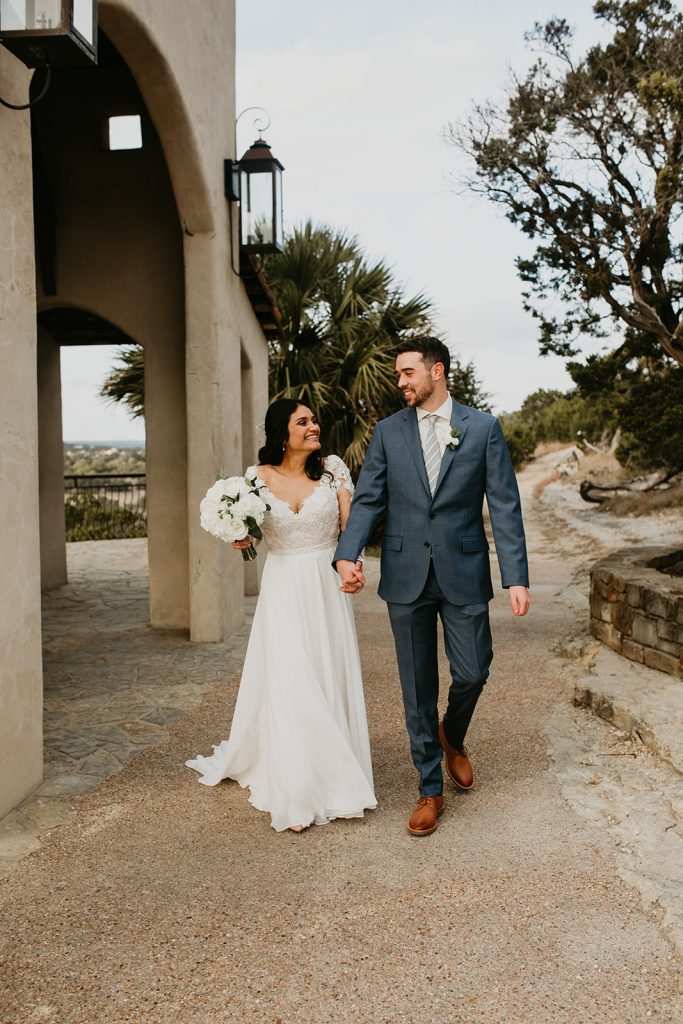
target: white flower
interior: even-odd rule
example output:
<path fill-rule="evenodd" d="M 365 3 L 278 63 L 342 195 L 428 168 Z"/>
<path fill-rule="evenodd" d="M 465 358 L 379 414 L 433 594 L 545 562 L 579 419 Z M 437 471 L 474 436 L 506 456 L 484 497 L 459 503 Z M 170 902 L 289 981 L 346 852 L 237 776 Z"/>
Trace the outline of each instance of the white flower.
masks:
<path fill-rule="evenodd" d="M 221 519 L 220 532 L 218 536 L 227 543 L 244 539 L 248 536 L 248 529 L 243 520 L 235 518 L 230 515 L 226 515 Z"/>
<path fill-rule="evenodd" d="M 257 494 L 251 493 L 246 493 L 231 507 L 230 511 L 233 516 L 243 518 L 254 518 L 259 525 L 261 523 L 266 511 L 266 504 Z"/>
<path fill-rule="evenodd" d="M 202 528 L 216 536 L 220 535 L 222 519 L 220 513 L 220 505 L 217 501 L 210 499 L 204 498 L 200 506 L 200 523 Z"/>
<path fill-rule="evenodd" d="M 223 487 L 222 495 L 223 494 L 230 498 L 237 499 L 245 491 L 246 485 L 245 481 L 243 477 L 234 476 L 217 482 L 222 483 Z"/>
<path fill-rule="evenodd" d="M 226 494 L 226 485 L 229 481 L 222 479 L 218 479 L 208 490 L 205 498 L 202 503 L 208 499 L 216 503 L 218 503 L 223 495 Z"/>

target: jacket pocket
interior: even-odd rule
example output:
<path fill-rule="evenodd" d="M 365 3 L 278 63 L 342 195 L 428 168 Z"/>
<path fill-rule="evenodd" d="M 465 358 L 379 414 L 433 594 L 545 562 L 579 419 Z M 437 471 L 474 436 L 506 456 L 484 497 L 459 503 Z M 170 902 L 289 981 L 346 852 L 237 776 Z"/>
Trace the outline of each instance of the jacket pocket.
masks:
<path fill-rule="evenodd" d="M 489 546 L 485 537 L 462 537 L 462 551 L 466 553 L 471 553 L 488 550 Z"/>
<path fill-rule="evenodd" d="M 400 551 L 402 548 L 402 537 L 400 536 L 385 535 L 383 539 L 383 550 Z"/>

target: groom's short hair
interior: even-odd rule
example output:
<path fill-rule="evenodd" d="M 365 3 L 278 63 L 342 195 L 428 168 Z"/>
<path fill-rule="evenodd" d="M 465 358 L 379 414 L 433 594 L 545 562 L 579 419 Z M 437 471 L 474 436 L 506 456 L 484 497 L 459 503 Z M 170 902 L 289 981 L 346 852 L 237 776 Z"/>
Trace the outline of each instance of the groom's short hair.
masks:
<path fill-rule="evenodd" d="M 403 340 L 396 348 L 396 355 L 411 352 L 421 353 L 425 367 L 431 368 L 435 363 L 440 362 L 444 367 L 444 377 L 448 378 L 450 370 L 451 355 L 446 345 L 436 337 L 426 336 Z"/>

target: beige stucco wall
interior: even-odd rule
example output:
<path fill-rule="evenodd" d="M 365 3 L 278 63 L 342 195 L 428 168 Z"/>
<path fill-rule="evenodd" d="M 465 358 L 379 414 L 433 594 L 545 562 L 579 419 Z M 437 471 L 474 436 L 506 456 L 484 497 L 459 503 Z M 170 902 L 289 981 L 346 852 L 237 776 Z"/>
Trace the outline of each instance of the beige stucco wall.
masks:
<path fill-rule="evenodd" d="M 0 565 L 2 576 L 0 591 L 0 817 L 39 785 L 42 775 L 42 675 L 40 637 L 40 578 L 37 463 L 38 451 L 36 368 L 36 337 L 29 114 L 0 108 L 0 307 L 0 526 Z M 0 94 L 17 104 L 26 100 L 30 74 L 0 47 Z"/>
<path fill-rule="evenodd" d="M 252 346 L 251 351 L 243 346 L 241 371 L 242 389 L 242 460 L 244 467 L 257 463 L 258 448 L 263 444 L 265 436 L 262 428 L 268 401 L 267 352 Z M 264 550 L 262 549 L 258 558 L 244 565 L 245 592 L 249 597 L 258 594 L 264 559 Z"/>

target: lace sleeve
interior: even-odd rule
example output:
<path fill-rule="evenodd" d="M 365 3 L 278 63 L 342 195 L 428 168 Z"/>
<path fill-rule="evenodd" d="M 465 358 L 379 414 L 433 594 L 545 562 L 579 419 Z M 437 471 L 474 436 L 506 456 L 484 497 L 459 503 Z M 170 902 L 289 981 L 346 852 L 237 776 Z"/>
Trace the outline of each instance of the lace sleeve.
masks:
<path fill-rule="evenodd" d="M 353 497 L 354 491 L 354 487 L 349 469 L 345 464 L 341 458 L 335 455 L 330 455 L 326 461 L 326 469 L 332 473 L 334 487 L 337 492 L 337 494 L 343 485 L 351 497 Z"/>

